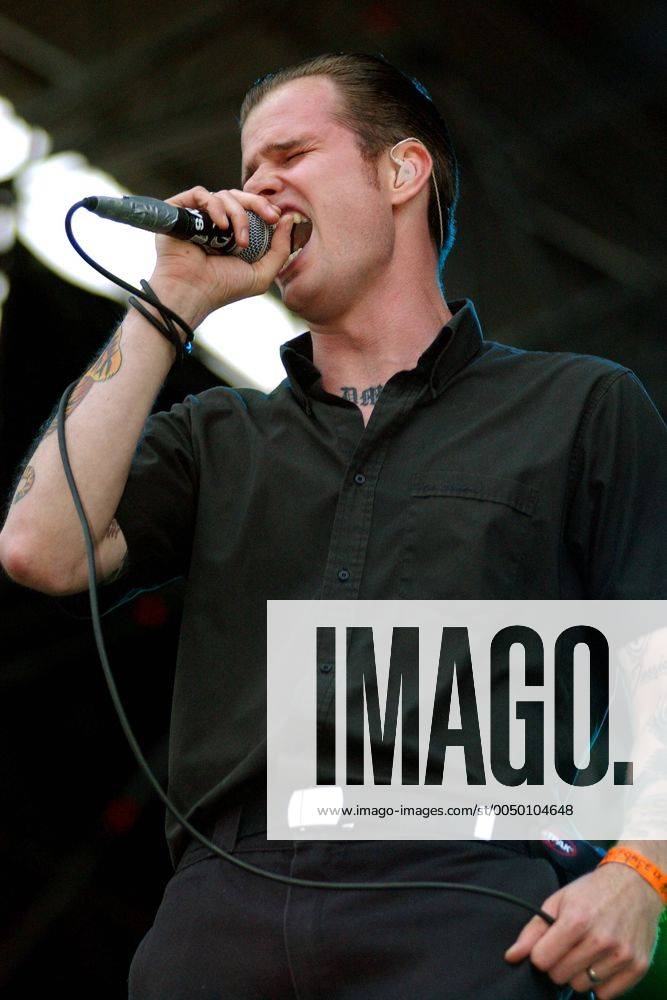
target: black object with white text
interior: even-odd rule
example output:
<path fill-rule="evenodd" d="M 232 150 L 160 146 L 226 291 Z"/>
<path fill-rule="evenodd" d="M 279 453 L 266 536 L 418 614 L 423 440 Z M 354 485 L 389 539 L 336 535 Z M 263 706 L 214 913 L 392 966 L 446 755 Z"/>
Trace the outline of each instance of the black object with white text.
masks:
<path fill-rule="evenodd" d="M 147 231 L 169 236 L 197 244 L 208 254 L 237 256 L 249 263 L 257 261 L 269 251 L 275 226 L 269 224 L 251 210 L 245 210 L 248 216 L 249 244 L 246 248 L 238 248 L 232 226 L 226 231 L 215 224 L 208 214 L 200 210 L 179 207 L 151 197 L 130 195 L 121 197 L 91 196 L 83 199 L 82 206 L 101 217 Z"/>

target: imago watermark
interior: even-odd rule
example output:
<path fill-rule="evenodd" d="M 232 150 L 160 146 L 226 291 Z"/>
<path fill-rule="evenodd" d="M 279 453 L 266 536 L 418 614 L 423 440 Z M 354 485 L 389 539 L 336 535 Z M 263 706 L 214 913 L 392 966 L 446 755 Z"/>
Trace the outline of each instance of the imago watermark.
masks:
<path fill-rule="evenodd" d="M 269 839 L 466 839 L 474 836 L 504 839 L 664 839 L 667 828 L 667 601 L 268 601 L 267 606 L 267 790 Z"/>

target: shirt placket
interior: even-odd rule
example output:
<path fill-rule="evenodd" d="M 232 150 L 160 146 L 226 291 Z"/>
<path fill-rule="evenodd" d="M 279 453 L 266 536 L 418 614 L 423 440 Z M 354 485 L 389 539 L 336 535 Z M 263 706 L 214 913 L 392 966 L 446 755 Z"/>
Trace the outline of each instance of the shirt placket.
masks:
<path fill-rule="evenodd" d="M 390 441 L 419 398 L 428 387 L 421 379 L 409 373 L 394 377 L 384 388 L 369 421 L 354 450 L 343 477 L 331 534 L 327 562 L 320 596 L 321 600 L 354 600 L 359 599 L 371 527 L 375 492 Z M 335 664 L 327 657 L 318 668 L 327 675 L 318 679 L 318 716 L 321 720 L 329 716 L 335 692 Z"/>

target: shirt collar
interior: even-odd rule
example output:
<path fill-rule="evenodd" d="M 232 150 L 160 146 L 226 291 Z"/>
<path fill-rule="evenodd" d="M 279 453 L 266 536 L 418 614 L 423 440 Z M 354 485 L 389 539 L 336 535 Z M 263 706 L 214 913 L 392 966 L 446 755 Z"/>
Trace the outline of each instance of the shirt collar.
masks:
<path fill-rule="evenodd" d="M 469 299 L 461 299 L 446 303 L 453 317 L 439 332 L 429 346 L 422 354 L 413 370 L 429 385 L 431 397 L 435 398 L 454 374 L 466 365 L 480 350 L 483 340 L 482 331 L 473 302 Z M 292 391 L 303 408 L 309 411 L 310 407 L 307 395 L 309 387 L 320 378 L 320 371 L 312 362 L 312 338 L 309 330 L 281 345 L 280 354 Z"/>

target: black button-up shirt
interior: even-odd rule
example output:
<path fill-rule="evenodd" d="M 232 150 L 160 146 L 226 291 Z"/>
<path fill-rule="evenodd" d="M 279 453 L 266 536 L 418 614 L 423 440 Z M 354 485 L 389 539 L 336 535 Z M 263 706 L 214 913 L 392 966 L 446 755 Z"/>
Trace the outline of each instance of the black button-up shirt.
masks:
<path fill-rule="evenodd" d="M 249 389 L 213 388 L 148 418 L 116 516 L 130 549 L 128 585 L 144 586 L 184 574 L 187 584 L 175 682 L 170 749 L 170 795 L 196 824 L 265 773 L 267 599 L 444 599 L 665 598 L 667 556 L 667 429 L 639 381 L 630 371 L 607 360 L 567 353 L 531 352 L 484 340 L 472 301 L 448 302 L 453 316 L 412 368 L 388 379 L 366 427 L 355 403 L 325 392 L 312 358 L 311 335 L 305 332 L 280 349 L 288 378 L 269 394 Z M 168 817 L 167 832 L 174 860 L 184 847 L 177 825 Z M 319 683 L 333 685 L 333 671 Z"/>

